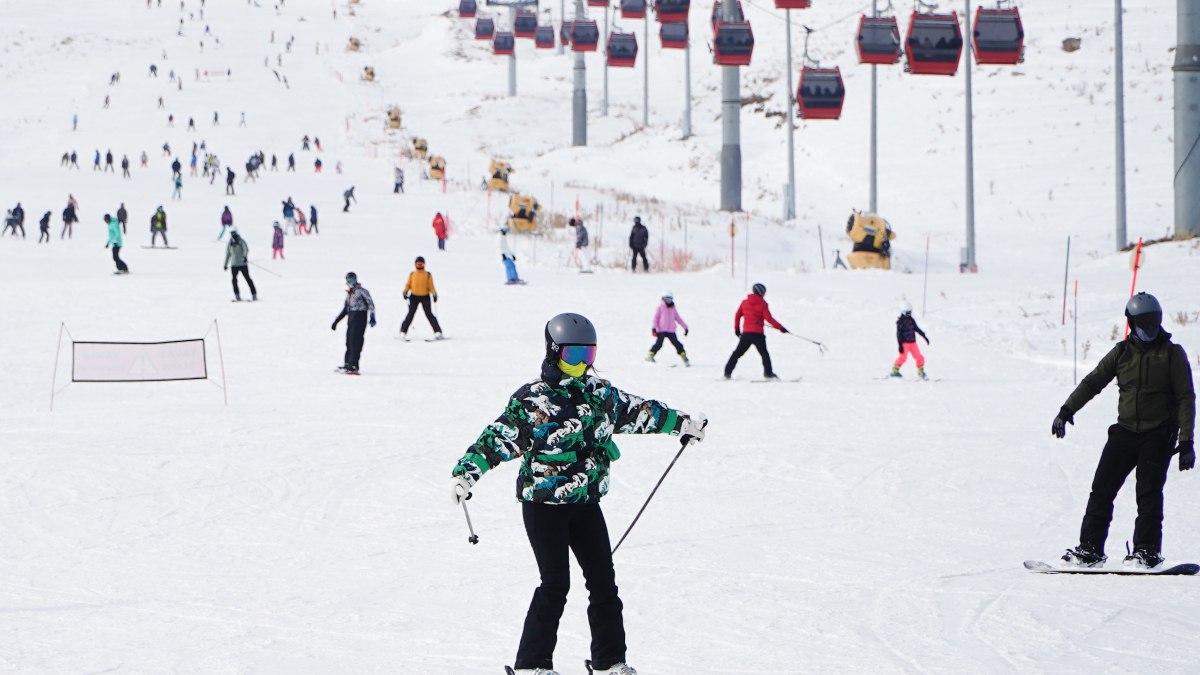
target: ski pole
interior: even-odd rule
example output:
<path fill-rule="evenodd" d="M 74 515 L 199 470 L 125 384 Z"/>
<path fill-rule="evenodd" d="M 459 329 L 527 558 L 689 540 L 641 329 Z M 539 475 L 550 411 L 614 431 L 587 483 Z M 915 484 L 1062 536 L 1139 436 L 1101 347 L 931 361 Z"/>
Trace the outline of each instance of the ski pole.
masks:
<path fill-rule="evenodd" d="M 466 500 L 470 499 L 472 495 L 469 491 L 465 498 L 460 502 L 463 508 L 470 534 L 468 541 L 474 545 L 479 543 L 479 537 L 474 532 L 467 507 Z"/>
<path fill-rule="evenodd" d="M 818 341 L 808 338 L 789 332 L 787 334 L 798 339 L 800 339 L 813 344 L 817 346 L 819 351 L 822 355 L 826 352 L 827 348 L 824 344 Z"/>
<path fill-rule="evenodd" d="M 635 516 L 633 520 L 612 551 L 614 555 L 638 521 L 648 505 L 672 468 L 683 453 L 693 440 L 693 436 L 686 435 L 681 438 L 681 447 L 653 488 L 650 494 Z M 703 426 L 707 426 L 707 421 L 706 419 Z"/>
<path fill-rule="evenodd" d="M 262 270 L 272 274 L 278 277 L 282 277 L 282 275 L 271 270 L 253 261 L 247 261 L 252 265 Z"/>

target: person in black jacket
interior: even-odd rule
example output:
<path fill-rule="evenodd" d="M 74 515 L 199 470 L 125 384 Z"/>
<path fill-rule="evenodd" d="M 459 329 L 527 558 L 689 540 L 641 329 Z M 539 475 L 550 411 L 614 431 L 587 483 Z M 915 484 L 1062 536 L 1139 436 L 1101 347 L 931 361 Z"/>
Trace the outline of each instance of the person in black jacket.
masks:
<path fill-rule="evenodd" d="M 47 244 L 50 240 L 49 225 L 52 212 L 48 210 L 39 221 L 40 231 L 40 235 L 38 243 L 42 243 L 44 240 Z"/>
<path fill-rule="evenodd" d="M 646 249 L 648 245 L 649 234 L 647 229 L 642 223 L 640 216 L 635 216 L 629 239 L 629 245 L 632 251 L 632 271 L 636 272 L 636 267 L 639 254 L 642 260 L 644 271 L 648 272 L 649 268 L 646 256 Z"/>
<path fill-rule="evenodd" d="M 127 222 L 128 214 L 123 201 L 118 208 L 116 215 L 117 219 L 122 229 L 123 234 L 127 234 Z"/>
<path fill-rule="evenodd" d="M 332 323 L 331 329 L 336 331 L 339 323 L 343 318 L 348 318 L 344 364 L 337 369 L 348 374 L 359 374 L 359 361 L 365 338 L 366 328 L 376 326 L 375 306 L 369 292 L 358 283 L 356 272 L 347 272 L 345 279 L 347 286 L 347 295 L 341 312 Z"/>
<path fill-rule="evenodd" d="M 64 224 L 60 239 L 66 238 L 69 234 L 73 239 L 73 223 L 78 221 L 75 205 L 69 202 L 62 215 Z"/>
<path fill-rule="evenodd" d="M 16 236 L 18 227 L 20 229 L 22 238 L 26 238 L 26 234 L 23 225 L 25 214 L 24 208 L 18 202 L 12 210 L 12 233 L 14 237 Z"/>
<path fill-rule="evenodd" d="M 901 305 L 901 313 L 896 322 L 896 337 L 898 345 L 899 357 L 895 360 L 890 377 L 902 377 L 900 370 L 910 354 L 914 358 L 917 368 L 917 373 L 920 378 L 927 379 L 924 368 L 925 360 L 916 341 L 916 336 L 920 335 L 929 345 L 929 339 L 916 322 L 912 315 L 912 305 L 906 301 Z"/>

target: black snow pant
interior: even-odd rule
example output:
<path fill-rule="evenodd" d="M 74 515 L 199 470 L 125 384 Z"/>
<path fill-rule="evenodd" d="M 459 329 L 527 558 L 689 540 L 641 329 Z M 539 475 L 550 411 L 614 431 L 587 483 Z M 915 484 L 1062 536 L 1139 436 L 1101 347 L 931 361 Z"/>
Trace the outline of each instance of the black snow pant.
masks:
<path fill-rule="evenodd" d="M 424 309 L 424 313 L 435 333 L 442 333 L 438 320 L 431 311 L 431 296 L 427 295 L 410 295 L 409 302 L 409 307 L 406 316 L 401 325 L 401 332 L 406 333 L 411 325 L 419 306 Z"/>
<path fill-rule="evenodd" d="M 649 269 L 646 253 L 644 248 L 640 249 L 633 249 L 631 270 L 636 272 L 637 261 L 639 256 L 641 257 L 644 271 L 648 271 Z"/>
<path fill-rule="evenodd" d="M 235 297 L 240 299 L 240 291 L 238 281 L 238 274 L 241 273 L 250 289 L 252 296 L 256 297 L 257 294 L 255 285 L 249 274 L 248 265 L 231 266 L 232 276 L 232 284 Z"/>
<path fill-rule="evenodd" d="M 654 344 L 649 351 L 652 355 L 657 353 L 662 347 L 665 340 L 669 340 L 676 350 L 678 354 L 682 355 L 685 351 L 684 347 L 677 337 L 676 333 L 672 332 L 658 332 Z"/>
<path fill-rule="evenodd" d="M 128 272 L 129 270 L 127 265 L 121 259 L 119 254 L 121 247 L 119 246 L 111 246 L 112 256 L 117 269 L 120 272 Z"/>
<path fill-rule="evenodd" d="M 582 570 L 589 595 L 588 617 L 591 633 L 591 658 L 594 669 L 603 670 L 625 660 L 626 648 L 621 602 L 618 595 L 607 527 L 599 504 L 556 504 L 524 503 L 522 507 L 525 528 L 538 565 L 541 583 L 535 591 L 527 613 L 514 669 L 552 668 L 559 622 L 565 606 L 570 585 L 570 567 L 568 551 L 572 551 Z"/>
<path fill-rule="evenodd" d="M 69 222 L 64 222 L 62 231 L 60 235 L 60 239 L 64 238 L 69 234 L 73 238 L 73 221 Z"/>
<path fill-rule="evenodd" d="M 348 212 L 350 207 L 350 200 L 349 198 L 345 198 L 345 204 L 343 210 L 343 212 Z"/>
<path fill-rule="evenodd" d="M 48 228 L 41 228 L 40 233 L 41 233 L 39 238 L 38 243 L 42 243 L 44 241 L 48 243 L 50 240 L 50 233 Z"/>
<path fill-rule="evenodd" d="M 1114 509 L 1114 500 L 1129 474 L 1136 469 L 1136 499 L 1138 510 L 1133 536 L 1133 548 L 1157 552 L 1161 550 L 1163 510 L 1163 492 L 1174 447 L 1175 429 L 1169 424 L 1147 432 L 1137 433 L 1114 424 L 1109 429 L 1109 438 L 1102 452 L 1096 471 L 1081 528 L 1080 543 L 1103 553 Z"/>
<path fill-rule="evenodd" d="M 727 378 L 731 376 L 738 360 L 753 346 L 757 349 L 762 359 L 765 377 L 771 377 L 775 375 L 773 370 L 770 356 L 767 350 L 765 334 L 757 333 L 743 332 L 734 351 L 725 365 L 724 374 Z"/>
<path fill-rule="evenodd" d="M 344 360 L 344 365 L 358 369 L 359 361 L 364 344 L 369 312 L 364 310 L 348 312 L 347 319 L 346 350 Z"/>
<path fill-rule="evenodd" d="M 152 232 L 152 246 L 156 245 L 157 238 L 161 235 L 164 241 L 164 245 L 169 247 L 169 243 L 167 239 L 166 230 L 154 229 Z"/>

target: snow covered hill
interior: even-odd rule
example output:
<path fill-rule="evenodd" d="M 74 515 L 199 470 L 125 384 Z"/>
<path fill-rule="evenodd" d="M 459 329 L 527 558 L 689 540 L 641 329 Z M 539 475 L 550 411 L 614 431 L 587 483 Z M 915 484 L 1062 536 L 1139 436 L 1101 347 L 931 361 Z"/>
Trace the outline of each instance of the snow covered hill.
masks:
<path fill-rule="evenodd" d="M 855 64 L 851 38 L 864 4 L 825 0 L 793 18 L 816 29 L 809 49 L 846 76 L 847 106 L 841 121 L 798 123 L 799 219 L 778 223 L 786 155 L 782 128 L 783 24 L 770 1 L 746 0 L 758 45 L 742 91 L 764 102 L 742 108 L 747 218 L 739 214 L 735 267 L 729 268 L 729 214 L 715 213 L 720 139 L 718 73 L 706 57 L 707 6 L 692 12 L 695 137 L 681 142 L 682 55 L 651 48 L 651 127 L 640 129 L 641 69 L 610 72 L 610 115 L 602 119 L 600 56 L 589 56 L 590 147 L 570 148 L 570 59 L 519 42 L 519 97 L 506 97 L 506 67 L 444 0 L 385 2 L 158 2 L 61 0 L 58 4 L 0 2 L 1 204 L 25 207 L 27 239 L 0 238 L 0 368 L 0 670 L 16 672 L 495 673 L 512 657 L 537 573 L 511 492 L 511 465 L 482 480 L 470 505 L 481 543 L 470 547 L 462 515 L 445 496 L 450 467 L 516 388 L 536 374 L 545 319 L 560 311 L 582 311 L 600 327 L 599 372 L 624 388 L 712 418 L 707 441 L 686 451 L 616 559 L 632 662 L 642 673 L 975 672 L 1193 672 L 1197 580 L 1041 577 L 1020 569 L 1024 558 L 1052 559 L 1074 542 L 1094 467 L 1117 401 L 1112 387 L 1081 413 L 1063 442 L 1048 437 L 1050 421 L 1071 388 L 1076 347 L 1081 377 L 1119 336 L 1130 261 L 1112 250 L 1112 8 L 1103 2 L 1026 3 L 1027 63 L 1015 69 L 976 68 L 975 112 L 980 275 L 956 273 L 963 232 L 963 82 L 881 69 L 881 209 L 898 229 L 896 272 L 828 271 L 849 209 L 866 205 L 868 70 Z M 1172 3 L 1128 0 L 1126 22 L 1130 236 L 1158 237 L 1170 232 Z M 208 336 L 209 370 L 227 375 L 229 406 L 212 382 L 68 386 L 70 339 L 151 341 Z M 514 163 L 513 183 L 560 220 L 580 207 L 599 246 L 597 274 L 578 274 L 567 231 L 515 241 L 524 286 L 504 286 L 493 233 L 505 204 L 477 188 L 493 156 Z M 1167 328 L 1195 359 L 1200 352 L 1195 241 L 1153 246 L 1138 281 L 1168 308 Z M 778 372 L 801 382 L 763 385 L 753 352 L 723 381 L 734 309 L 754 281 L 766 283 L 773 313 L 793 332 L 828 343 L 830 352 L 772 331 L 768 339 Z M 605 508 L 611 532 L 623 531 L 677 449 L 668 437 L 624 437 Z M 361 378 L 336 376 L 345 334 L 330 331 L 349 269 L 374 293 L 381 325 L 368 331 Z M 416 255 L 425 255 L 438 286 L 446 343 L 398 342 L 403 283 Z M 1200 559 L 1197 476 L 1172 471 L 1167 485 L 1163 551 L 1173 563 Z M 881 381 L 893 358 L 895 306 L 907 298 L 929 336 L 930 383 Z M 261 302 L 231 304 L 218 216 L 227 204 L 249 246 Z M 694 367 L 678 368 L 669 349 L 645 364 L 654 305 L 670 289 L 691 329 L 684 342 Z M 623 269 L 629 218 L 647 219 L 655 260 L 687 247 L 690 271 L 631 275 Z M 583 583 L 577 574 L 556 654 L 562 672 L 581 673 L 589 642 Z M 286 237 L 285 261 L 270 259 L 271 226 L 286 198 L 320 210 L 320 235 Z M 202 144 L 238 173 L 235 196 L 187 170 L 192 143 Z M 124 202 L 131 216 L 123 256 L 133 273 L 115 277 L 101 218 Z M 399 153 L 415 135 L 449 160 L 446 192 Z M 1078 337 L 1061 324 L 1062 262 L 1068 235 L 1080 290 Z M 1108 552 L 1116 560 L 1136 515 L 1131 483 L 1118 500 Z M 175 250 L 150 250 L 149 216 L 161 203 Z M 132 160 L 131 179 L 91 168 L 94 150 Z M 455 224 L 446 253 L 437 252 L 429 221 L 440 210 Z M 260 150 L 280 165 L 245 183 L 245 158 Z M 71 239 L 59 238 L 68 193 L 78 199 L 81 219 Z M 184 162 L 182 200 L 172 200 L 169 162 Z M 51 211 L 51 242 L 37 244 L 37 219 Z M 407 194 L 391 194 L 396 163 L 408 171 Z M 385 129 L 387 106 L 402 108 L 403 129 Z M 343 213 L 341 192 L 353 185 L 359 202 Z M 927 302 L 923 285 L 925 237 L 931 244 Z M 1067 36 L 1083 36 L 1082 52 L 1060 51 Z M 321 151 L 300 149 L 303 136 L 320 137 Z M 54 373 L 60 325 L 69 330 Z M 74 149 L 82 169 L 59 166 Z"/>

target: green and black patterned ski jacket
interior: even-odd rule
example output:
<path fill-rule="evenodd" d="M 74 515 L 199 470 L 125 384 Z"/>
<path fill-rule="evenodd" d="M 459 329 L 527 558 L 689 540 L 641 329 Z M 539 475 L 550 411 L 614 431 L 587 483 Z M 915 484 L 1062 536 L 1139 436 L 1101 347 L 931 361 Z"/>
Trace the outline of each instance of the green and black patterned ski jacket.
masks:
<path fill-rule="evenodd" d="M 516 483 L 516 496 L 519 501 L 552 504 L 596 503 L 607 493 L 609 485 L 609 465 L 621 455 L 611 436 L 615 433 L 663 433 L 679 435 L 685 416 L 657 401 L 643 399 L 620 390 L 607 381 L 591 375 L 575 378 L 563 374 L 554 364 L 544 362 L 541 377 L 523 386 L 513 394 L 503 413 L 487 427 L 454 467 L 452 475 L 465 477 L 473 484 L 488 471 L 503 462 L 518 458 L 522 460 Z"/>

